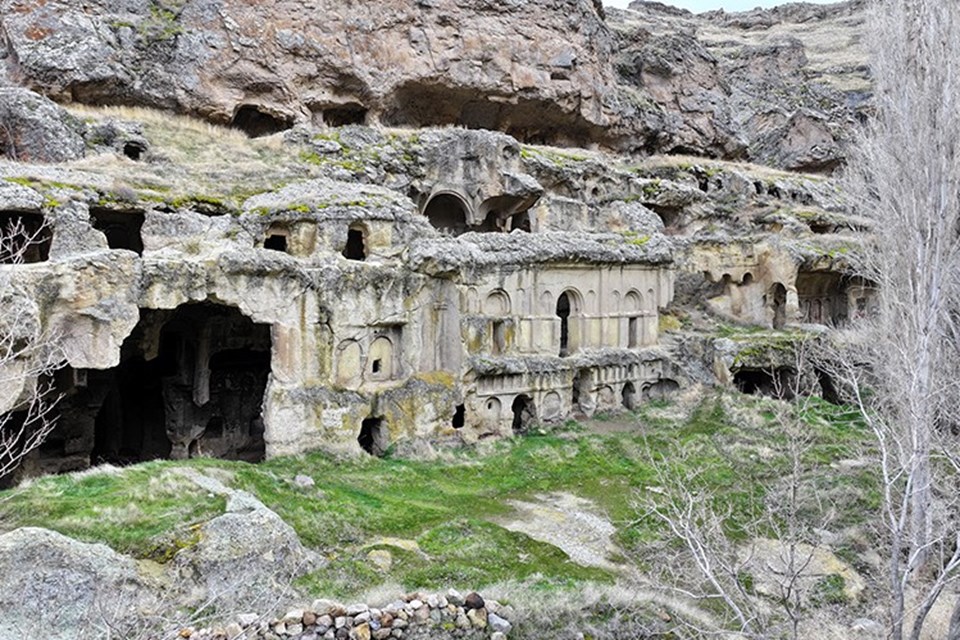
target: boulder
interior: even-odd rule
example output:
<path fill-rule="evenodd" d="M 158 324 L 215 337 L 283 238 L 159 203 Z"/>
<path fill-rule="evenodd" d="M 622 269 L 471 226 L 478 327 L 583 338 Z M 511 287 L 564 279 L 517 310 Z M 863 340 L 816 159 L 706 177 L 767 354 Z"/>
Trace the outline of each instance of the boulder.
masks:
<path fill-rule="evenodd" d="M 179 574 L 188 593 L 184 594 L 185 601 L 203 602 L 214 601 L 219 608 L 241 607 L 246 610 L 265 611 L 275 602 L 292 599 L 296 596 L 291 584 L 296 577 L 308 570 L 310 554 L 303 546 L 295 531 L 275 513 L 251 497 L 244 501 L 232 501 L 238 509 L 212 519 L 200 527 L 196 544 L 183 549 L 173 558 L 173 567 Z"/>
<path fill-rule="evenodd" d="M 114 551 L 105 545 L 83 543 L 47 529 L 25 527 L 0 535 L 0 624 L 0 638 L 26 638 L 41 637 L 53 640 L 83 637 L 103 637 L 114 632 L 121 637 L 130 637 L 138 623 L 139 613 L 150 606 L 146 585 L 140 578 L 135 561 Z"/>
<path fill-rule="evenodd" d="M 62 162 L 78 159 L 84 155 L 83 125 L 51 100 L 29 90 L 14 88 L 0 88 L 0 157 L 26 162 Z"/>

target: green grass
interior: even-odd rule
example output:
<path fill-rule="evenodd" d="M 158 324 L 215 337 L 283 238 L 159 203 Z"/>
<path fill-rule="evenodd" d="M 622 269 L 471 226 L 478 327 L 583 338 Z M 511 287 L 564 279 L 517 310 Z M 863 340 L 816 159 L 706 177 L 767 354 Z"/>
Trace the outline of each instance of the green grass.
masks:
<path fill-rule="evenodd" d="M 765 459 L 752 454 L 752 447 L 783 443 L 770 401 L 730 394 L 710 397 L 688 412 L 662 402 L 645 404 L 634 416 L 637 432 L 602 435 L 585 434 L 582 426 L 498 443 L 483 456 L 471 449 L 452 452 L 437 461 L 366 458 L 343 460 L 320 453 L 274 459 L 257 465 L 208 459 L 147 463 L 112 473 L 49 477 L 0 495 L 0 529 L 29 525 L 47 527 L 82 540 L 100 541 L 131 555 L 164 561 L 195 539 L 195 525 L 224 512 L 224 501 L 195 487 L 175 470 L 186 465 L 220 478 L 225 484 L 250 491 L 294 528 L 304 543 L 329 558 L 329 567 L 300 579 L 308 592 L 346 598 L 386 580 L 412 588 L 477 588 L 506 579 L 540 579 L 552 585 L 613 581 L 610 572 L 576 566 L 558 549 L 495 524 L 512 511 L 508 500 L 530 498 L 541 493 L 564 491 L 592 500 L 618 528 L 614 540 L 627 551 L 664 533 L 655 519 L 638 517 L 635 501 L 639 491 L 656 482 L 653 462 L 678 475 L 697 471 L 695 482 L 710 495 L 718 509 L 730 510 L 727 532 L 734 537 L 763 507 L 766 490 L 782 475 L 786 461 L 781 455 Z M 861 509 L 870 504 L 873 478 L 854 474 L 840 478 L 828 465 L 864 440 L 863 430 L 850 413 L 821 402 L 807 407 L 802 414 L 815 438 L 810 464 L 830 486 L 851 490 L 851 505 Z M 381 572 L 365 559 L 374 547 L 389 550 L 394 562 L 387 572 Z M 726 408 L 731 399 L 756 418 L 752 427 L 739 423 Z M 291 482 L 299 473 L 311 476 L 318 484 L 306 490 Z M 401 549 L 386 538 L 408 540 Z"/>

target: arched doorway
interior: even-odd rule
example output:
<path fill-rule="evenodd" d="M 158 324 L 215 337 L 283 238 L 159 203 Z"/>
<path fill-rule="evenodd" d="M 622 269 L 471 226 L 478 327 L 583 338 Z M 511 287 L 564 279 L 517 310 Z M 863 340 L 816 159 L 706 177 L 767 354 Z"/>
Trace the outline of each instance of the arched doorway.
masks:
<path fill-rule="evenodd" d="M 770 294 L 770 298 L 772 302 L 773 318 L 773 328 L 778 329 L 782 329 L 786 324 L 786 311 L 787 291 L 785 287 L 782 283 L 776 283 L 771 287 Z"/>
<path fill-rule="evenodd" d="M 565 357 L 579 348 L 579 324 L 578 320 L 582 307 L 578 294 L 572 290 L 567 290 L 560 295 L 557 301 L 555 312 L 560 319 L 559 353 L 560 357 Z"/>
<path fill-rule="evenodd" d="M 513 416 L 512 427 L 515 434 L 522 434 L 527 432 L 536 422 L 536 415 L 535 406 L 532 399 L 524 393 L 516 397 L 513 402 L 511 408 Z"/>
<path fill-rule="evenodd" d="M 622 404 L 624 408 L 631 411 L 636 408 L 636 390 L 634 385 L 631 381 L 624 384 L 622 391 Z"/>

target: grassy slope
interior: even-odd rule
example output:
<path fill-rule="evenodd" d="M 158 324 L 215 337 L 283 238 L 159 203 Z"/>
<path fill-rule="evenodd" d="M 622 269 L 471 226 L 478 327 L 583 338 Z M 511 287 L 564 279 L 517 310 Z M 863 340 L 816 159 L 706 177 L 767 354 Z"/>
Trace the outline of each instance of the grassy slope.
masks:
<path fill-rule="evenodd" d="M 593 436 L 572 423 L 561 432 L 496 443 L 488 452 L 459 451 L 432 462 L 389 459 L 337 460 L 321 453 L 272 460 L 258 465 L 203 459 L 181 462 L 153 462 L 110 473 L 92 473 L 46 478 L 0 495 L 0 530 L 26 525 L 44 526 L 84 540 L 101 541 L 134 556 L 165 560 L 192 539 L 190 527 L 224 511 L 223 499 L 200 491 L 173 470 L 182 465 L 200 469 L 235 487 L 251 491 L 295 528 L 305 544 L 326 554 L 331 565 L 304 578 L 301 586 L 314 593 L 347 598 L 381 582 L 397 582 L 408 588 L 477 588 L 507 579 L 531 579 L 548 588 L 615 580 L 607 571 L 574 566 L 559 549 L 499 527 L 492 521 L 510 510 L 504 501 L 561 489 L 594 500 L 617 526 L 617 542 L 628 551 L 660 533 L 656 523 L 638 516 L 632 505 L 634 493 L 653 481 L 650 457 L 668 460 L 677 447 L 687 453 L 683 464 L 708 470 L 699 477 L 718 505 L 733 505 L 730 533 L 736 535 L 739 520 L 760 511 L 765 491 L 782 475 L 786 461 L 775 453 L 758 455 L 758 451 L 776 450 L 781 438 L 769 401 L 734 395 L 710 397 L 688 412 L 671 406 L 647 406 L 635 416 L 635 432 Z M 866 437 L 849 415 L 830 405 L 816 403 L 806 416 L 816 443 L 808 455 L 811 473 L 837 494 L 844 521 L 855 524 L 876 506 L 871 478 L 862 471 L 837 472 L 828 465 L 850 456 Z M 389 573 L 378 572 L 365 558 L 372 548 L 388 548 L 395 560 Z M 317 487 L 301 489 L 291 482 L 298 473 L 314 477 Z M 420 549 L 404 550 L 381 538 L 416 540 Z"/>

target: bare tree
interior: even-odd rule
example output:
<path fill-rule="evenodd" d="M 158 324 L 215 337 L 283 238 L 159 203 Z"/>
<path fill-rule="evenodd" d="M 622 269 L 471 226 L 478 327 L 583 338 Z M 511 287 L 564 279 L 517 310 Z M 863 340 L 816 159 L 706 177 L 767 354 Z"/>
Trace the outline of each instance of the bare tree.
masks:
<path fill-rule="evenodd" d="M 57 338 L 42 327 L 28 292 L 24 290 L 20 277 L 25 259 L 43 240 L 45 230 L 42 225 L 32 231 L 20 220 L 15 220 L 0 228 L 0 480 L 14 472 L 28 455 L 40 446 L 53 430 L 56 422 L 54 409 L 57 401 L 51 378 L 62 359 Z"/>
<path fill-rule="evenodd" d="M 791 375 L 775 375 L 782 369 L 771 368 L 772 394 L 778 398 L 793 398 L 793 402 L 779 401 L 770 403 L 779 441 L 776 450 L 784 471 L 776 486 L 767 487 L 762 510 L 745 521 L 741 513 L 739 526 L 747 541 L 731 540 L 728 529 L 735 516 L 730 506 L 718 507 L 701 478 L 712 471 L 691 462 L 689 447 L 677 447 L 658 460 L 653 451 L 649 452 L 657 483 L 655 490 L 639 493 L 636 507 L 646 517 L 651 517 L 665 527 L 672 550 L 657 557 L 666 578 L 674 577 L 674 591 L 693 601 L 718 601 L 724 606 L 712 608 L 724 612 L 714 628 L 703 628 L 703 623 L 686 623 L 702 635 L 713 635 L 734 629 L 745 638 L 800 637 L 818 577 L 811 572 L 819 542 L 818 530 L 828 527 L 829 515 L 820 501 L 818 490 L 810 474 L 809 456 L 815 440 L 803 418 L 811 403 L 806 374 L 812 372 L 811 346 L 805 341 L 796 345 Z M 752 583 L 764 583 L 763 594 L 755 590 Z M 681 553 L 674 553 L 678 542 Z"/>
<path fill-rule="evenodd" d="M 858 266 L 861 275 L 877 285 L 876 317 L 861 328 L 866 336 L 841 357 L 844 382 L 851 388 L 877 443 L 882 484 L 889 598 L 889 635 L 898 640 L 908 631 L 910 638 L 919 638 L 930 610 L 960 571 L 960 533 L 955 492 L 957 469 L 948 462 L 957 445 L 956 427 L 960 424 L 960 230 L 960 65 L 960 3 L 940 0 L 874 0 L 866 30 L 875 82 L 875 115 L 858 141 L 845 176 L 846 188 L 858 213 L 873 219 L 875 231 Z M 960 638 L 960 625 L 954 625 L 950 638 Z"/>

